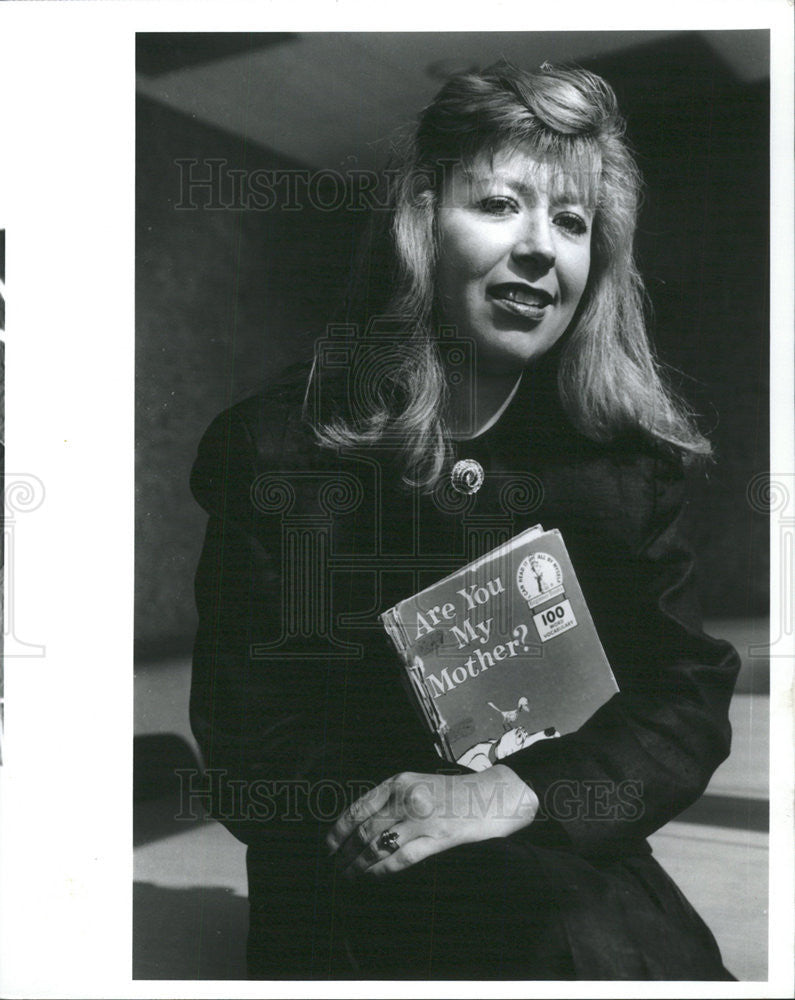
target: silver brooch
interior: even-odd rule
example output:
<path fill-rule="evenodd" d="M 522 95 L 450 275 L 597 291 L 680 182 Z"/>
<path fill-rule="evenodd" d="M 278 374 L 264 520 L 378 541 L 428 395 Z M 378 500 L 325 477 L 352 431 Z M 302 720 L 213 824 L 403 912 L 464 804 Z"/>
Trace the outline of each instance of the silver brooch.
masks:
<path fill-rule="evenodd" d="M 482 467 L 475 459 L 463 459 L 455 463 L 450 476 L 452 485 L 455 490 L 461 493 L 470 495 L 476 493 L 480 488 L 484 480 L 484 472 Z"/>

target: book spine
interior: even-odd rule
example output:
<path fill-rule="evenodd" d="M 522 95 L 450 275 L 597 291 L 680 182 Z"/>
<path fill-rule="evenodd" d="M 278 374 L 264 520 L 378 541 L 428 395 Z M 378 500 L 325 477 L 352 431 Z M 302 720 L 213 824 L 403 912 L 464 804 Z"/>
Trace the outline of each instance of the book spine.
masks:
<path fill-rule="evenodd" d="M 380 617 L 385 629 L 392 640 L 399 654 L 405 659 L 409 644 L 409 639 L 406 630 L 401 621 L 396 608 L 393 607 L 387 611 L 383 612 Z"/>
<path fill-rule="evenodd" d="M 434 702 L 425 677 L 421 659 L 414 655 L 411 649 L 408 634 L 402 622 L 397 608 L 392 608 L 380 615 L 381 620 L 400 656 L 403 666 L 401 674 L 403 685 L 422 720 L 433 739 L 439 755 L 450 761 L 455 761 L 446 734 L 446 725 L 444 721 L 434 709 Z"/>

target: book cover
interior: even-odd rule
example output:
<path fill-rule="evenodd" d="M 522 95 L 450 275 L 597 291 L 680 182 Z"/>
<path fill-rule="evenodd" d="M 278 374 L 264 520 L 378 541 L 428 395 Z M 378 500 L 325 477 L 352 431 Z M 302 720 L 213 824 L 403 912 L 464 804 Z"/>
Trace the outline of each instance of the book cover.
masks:
<path fill-rule="evenodd" d="M 402 658 L 404 684 L 441 757 L 479 771 L 540 739 L 551 738 L 575 731 L 618 690 L 559 531 L 535 526 L 379 616 Z"/>

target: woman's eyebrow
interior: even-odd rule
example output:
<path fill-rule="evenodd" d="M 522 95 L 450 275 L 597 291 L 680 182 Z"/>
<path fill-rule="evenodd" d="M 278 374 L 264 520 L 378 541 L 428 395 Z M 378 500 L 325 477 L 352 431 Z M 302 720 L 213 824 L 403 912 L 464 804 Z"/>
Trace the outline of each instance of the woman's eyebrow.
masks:
<path fill-rule="evenodd" d="M 507 174 L 501 171 L 470 171 L 468 174 L 469 179 L 475 183 L 479 184 L 488 183 L 501 183 L 506 185 L 523 194 L 534 194 L 537 190 L 537 185 L 527 181 L 523 178 L 517 175 Z"/>
<path fill-rule="evenodd" d="M 475 184 L 479 185 L 493 183 L 503 184 L 523 196 L 535 200 L 539 191 L 539 185 L 532 180 L 522 176 L 499 171 L 480 173 L 473 172 L 469 174 L 470 180 Z M 550 201 L 554 204 L 578 205 L 590 212 L 588 200 L 569 177 L 558 182 L 553 178 L 551 186 L 553 190 L 550 196 Z"/>

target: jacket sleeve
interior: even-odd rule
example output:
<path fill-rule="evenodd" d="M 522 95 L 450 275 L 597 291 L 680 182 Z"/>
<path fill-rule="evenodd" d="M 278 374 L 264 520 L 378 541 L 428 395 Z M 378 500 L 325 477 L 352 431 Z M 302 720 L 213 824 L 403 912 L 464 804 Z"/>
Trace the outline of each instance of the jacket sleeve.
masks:
<path fill-rule="evenodd" d="M 272 780 L 300 777 L 305 764 L 300 734 L 305 727 L 307 699 L 312 699 L 310 663 L 275 656 L 259 658 L 254 651 L 280 637 L 282 585 L 279 563 L 279 534 L 271 530 L 251 499 L 261 461 L 245 420 L 234 408 L 216 418 L 201 441 L 191 475 L 191 492 L 209 516 L 195 579 L 195 596 L 199 622 L 194 648 L 190 708 L 191 726 L 204 758 L 212 814 L 243 840 L 250 843 L 273 810 Z M 278 454 L 278 442 L 274 440 L 264 449 Z M 271 428 L 275 436 L 281 431 L 277 424 Z"/>
<path fill-rule="evenodd" d="M 624 630 L 632 639 L 616 642 L 609 656 L 621 690 L 578 731 L 558 739 L 539 742 L 505 761 L 537 793 L 542 807 L 531 829 L 533 838 L 558 840 L 582 854 L 612 853 L 642 841 L 699 798 L 716 768 L 729 754 L 731 734 L 727 711 L 740 663 L 730 644 L 708 637 L 702 630 L 694 588 L 694 565 L 691 551 L 679 533 L 686 490 L 681 466 L 676 473 L 652 474 L 650 512 L 636 532 L 619 530 L 605 539 L 607 566 L 620 582 L 610 594 L 611 603 L 623 606 L 614 623 L 606 620 L 607 632 Z"/>

